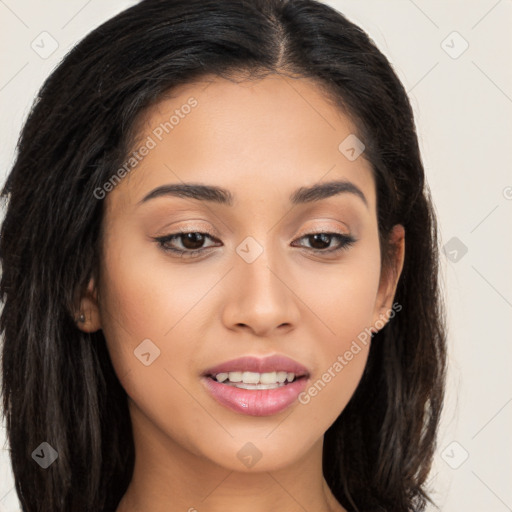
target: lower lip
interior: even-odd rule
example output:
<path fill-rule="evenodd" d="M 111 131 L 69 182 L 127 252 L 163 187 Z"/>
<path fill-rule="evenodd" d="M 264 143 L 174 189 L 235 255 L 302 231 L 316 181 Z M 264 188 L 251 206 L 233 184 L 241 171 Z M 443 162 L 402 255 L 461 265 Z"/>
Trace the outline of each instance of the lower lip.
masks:
<path fill-rule="evenodd" d="M 203 377 L 202 380 L 207 389 L 210 393 L 219 403 L 236 412 L 252 416 L 267 416 L 279 413 L 287 408 L 297 400 L 298 396 L 306 387 L 308 378 L 303 377 L 283 386 L 274 389 L 258 390 L 248 390 L 239 388 L 221 383 L 209 377 Z"/>

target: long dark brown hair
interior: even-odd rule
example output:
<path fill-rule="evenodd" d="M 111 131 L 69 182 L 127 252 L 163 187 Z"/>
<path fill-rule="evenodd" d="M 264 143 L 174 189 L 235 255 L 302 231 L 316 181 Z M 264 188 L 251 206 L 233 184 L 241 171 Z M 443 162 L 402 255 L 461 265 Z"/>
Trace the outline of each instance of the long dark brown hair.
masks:
<path fill-rule="evenodd" d="M 412 110 L 406 92 L 386 58 L 363 31 L 330 6 L 311 0 L 145 0 L 104 23 L 73 48 L 42 86 L 21 134 L 16 160 L 0 195 L 7 206 L 0 237 L 1 284 L 2 382 L 3 406 L 17 494 L 25 512 L 94 512 L 115 510 L 131 479 L 134 463 L 134 447 L 126 394 L 114 372 L 101 330 L 90 335 L 77 329 L 74 319 L 79 294 L 99 271 L 100 236 L 105 202 L 94 194 L 124 162 L 135 137 L 135 118 L 175 86 L 189 83 L 208 74 L 228 78 L 243 74 L 252 81 L 272 73 L 313 79 L 329 98 L 353 120 L 366 147 L 364 156 L 372 165 L 377 191 L 378 223 L 383 268 L 387 268 L 394 250 L 386 241 L 392 227 L 399 222 L 406 230 L 405 262 L 394 299 L 403 309 L 373 337 L 367 367 L 353 398 L 325 435 L 323 469 L 326 480 L 339 502 L 350 511 L 422 511 L 429 500 L 425 484 L 431 465 L 443 398 L 445 367 L 445 312 L 438 282 L 438 246 L 436 220 L 418 146 Z M 34 462 L 31 453 L 45 440 L 58 452 L 58 459 L 45 471 Z"/>

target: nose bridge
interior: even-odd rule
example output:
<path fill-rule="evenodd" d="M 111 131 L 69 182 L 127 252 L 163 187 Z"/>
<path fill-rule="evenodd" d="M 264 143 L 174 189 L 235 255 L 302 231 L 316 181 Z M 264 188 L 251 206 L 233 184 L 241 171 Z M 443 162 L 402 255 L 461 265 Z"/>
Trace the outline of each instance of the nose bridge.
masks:
<path fill-rule="evenodd" d="M 241 242 L 237 248 L 237 253 L 239 257 L 236 264 L 236 273 L 244 289 L 244 296 L 256 298 L 260 296 L 267 301 L 284 300 L 286 294 L 283 289 L 284 285 L 282 281 L 284 275 L 279 280 L 278 275 L 283 267 L 282 262 L 283 255 L 278 255 L 279 247 L 277 242 L 272 240 L 272 231 L 259 236 L 257 240 L 254 236 L 248 236 Z"/>
<path fill-rule="evenodd" d="M 235 281 L 235 285 L 225 310 L 224 321 L 232 326 L 244 324 L 261 334 L 283 324 L 294 324 L 297 319 L 297 311 L 292 292 L 286 284 L 289 279 L 285 261 L 283 255 L 279 254 L 279 243 L 272 238 L 272 231 L 259 236 L 247 236 L 236 248 L 237 256 L 232 276 Z"/>

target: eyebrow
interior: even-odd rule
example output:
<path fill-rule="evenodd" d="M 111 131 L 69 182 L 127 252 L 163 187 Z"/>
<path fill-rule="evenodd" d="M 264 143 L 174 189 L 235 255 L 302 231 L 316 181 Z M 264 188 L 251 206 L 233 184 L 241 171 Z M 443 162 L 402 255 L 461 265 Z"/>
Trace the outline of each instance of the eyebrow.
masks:
<path fill-rule="evenodd" d="M 234 196 L 229 190 L 217 186 L 188 183 L 181 183 L 179 184 L 169 184 L 158 187 L 147 194 L 138 204 L 141 204 L 158 197 L 167 196 L 171 196 L 195 199 L 201 201 L 207 201 L 229 206 L 233 206 Z M 359 197 L 368 209 L 368 203 L 366 197 L 359 187 L 349 181 L 343 180 L 338 180 L 318 184 L 307 187 L 301 187 L 291 194 L 289 200 L 294 205 L 303 204 L 318 201 L 344 193 L 348 193 Z"/>

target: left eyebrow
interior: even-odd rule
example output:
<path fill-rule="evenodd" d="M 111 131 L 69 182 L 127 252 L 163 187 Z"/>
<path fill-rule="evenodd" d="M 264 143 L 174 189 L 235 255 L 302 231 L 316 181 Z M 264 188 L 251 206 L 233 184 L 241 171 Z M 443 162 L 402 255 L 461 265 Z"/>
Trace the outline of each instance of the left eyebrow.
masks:
<path fill-rule="evenodd" d="M 158 187 L 147 194 L 138 204 L 144 203 L 152 199 L 163 196 L 171 196 L 189 198 L 204 201 L 213 202 L 224 205 L 233 206 L 234 198 L 233 194 L 228 190 L 218 186 L 187 183 L 181 183 L 179 184 L 169 184 Z M 363 192 L 356 185 L 349 181 L 343 180 L 327 182 L 306 187 L 301 187 L 291 194 L 289 199 L 292 204 L 295 205 L 318 201 L 343 193 L 348 193 L 359 197 L 368 209 L 368 202 Z"/>

